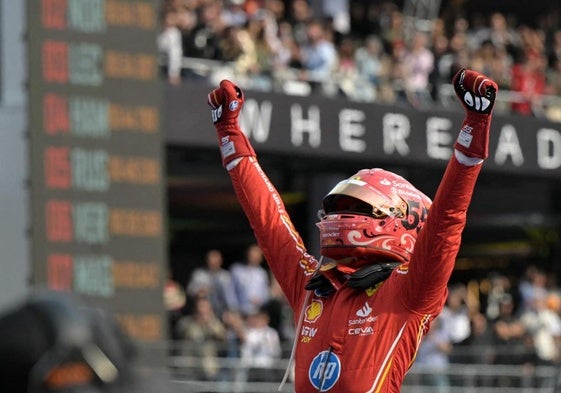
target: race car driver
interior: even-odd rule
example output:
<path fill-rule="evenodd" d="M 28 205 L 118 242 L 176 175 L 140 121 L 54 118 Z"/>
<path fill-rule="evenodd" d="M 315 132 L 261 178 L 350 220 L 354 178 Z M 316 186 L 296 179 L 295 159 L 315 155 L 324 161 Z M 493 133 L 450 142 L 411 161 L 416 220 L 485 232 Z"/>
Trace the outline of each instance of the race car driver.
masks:
<path fill-rule="evenodd" d="M 400 175 L 378 168 L 361 170 L 338 184 L 324 197 L 318 225 L 320 237 L 320 261 L 310 255 L 291 221 L 279 194 L 260 166 L 252 145 L 239 127 L 238 116 L 244 103 L 244 92 L 230 80 L 224 80 L 207 96 L 217 134 L 223 165 L 228 172 L 235 191 L 273 274 L 280 284 L 294 311 L 297 334 L 295 345 L 295 391 L 299 393 L 316 392 L 348 393 L 357 392 L 399 392 L 404 377 L 414 361 L 417 350 L 432 321 L 441 311 L 447 296 L 447 286 L 461 242 L 461 235 L 466 222 L 466 214 L 483 161 L 487 157 L 492 111 L 498 87 L 494 81 L 473 70 L 461 69 L 452 80 L 456 93 L 465 110 L 465 116 L 450 159 L 433 201 Z"/>

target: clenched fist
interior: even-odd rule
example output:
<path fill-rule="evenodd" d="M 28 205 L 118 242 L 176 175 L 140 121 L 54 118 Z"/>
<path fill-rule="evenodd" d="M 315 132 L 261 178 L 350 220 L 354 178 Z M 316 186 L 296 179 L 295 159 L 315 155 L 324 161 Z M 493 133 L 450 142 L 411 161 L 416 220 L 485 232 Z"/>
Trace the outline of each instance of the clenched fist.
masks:
<path fill-rule="evenodd" d="M 207 100 L 212 109 L 212 119 L 214 124 L 220 122 L 233 124 L 237 124 L 237 118 L 243 106 L 244 100 L 244 95 L 241 89 L 230 81 L 228 80 L 221 80 L 220 87 L 213 90 L 208 94 L 208 98 Z"/>
<path fill-rule="evenodd" d="M 219 87 L 211 91 L 207 97 L 207 102 L 212 109 L 211 112 L 212 120 L 217 132 L 222 160 L 223 166 L 228 169 L 231 169 L 231 164 L 236 158 L 247 156 L 255 156 L 255 152 L 248 139 L 241 130 L 238 123 L 238 117 L 244 102 L 244 95 L 241 89 L 229 80 L 222 80 Z"/>
<path fill-rule="evenodd" d="M 488 152 L 489 135 L 493 109 L 498 88 L 497 84 L 492 80 L 486 76 L 478 72 L 466 69 L 462 69 L 453 78 L 453 83 L 456 94 L 465 110 L 465 117 L 458 137 L 454 145 L 455 149 L 469 157 L 483 159 L 487 158 Z"/>

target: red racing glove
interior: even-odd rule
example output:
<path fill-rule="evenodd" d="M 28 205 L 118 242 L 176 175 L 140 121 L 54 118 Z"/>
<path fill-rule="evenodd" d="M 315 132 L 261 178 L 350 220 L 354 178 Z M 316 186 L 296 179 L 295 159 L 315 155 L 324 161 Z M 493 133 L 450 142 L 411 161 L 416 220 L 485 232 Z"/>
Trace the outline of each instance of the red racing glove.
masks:
<path fill-rule="evenodd" d="M 216 129 L 218 137 L 223 166 L 227 168 L 228 164 L 235 159 L 244 156 L 256 156 L 255 152 L 246 136 L 241 130 L 238 123 L 238 117 L 244 102 L 244 94 L 240 88 L 227 79 L 220 82 L 220 87 L 213 90 L 208 94 L 207 102 L 212 109 L 212 119 Z"/>
<path fill-rule="evenodd" d="M 489 134 L 492 116 L 492 112 L 498 88 L 497 84 L 493 80 L 478 72 L 466 69 L 462 69 L 453 77 L 453 83 L 456 94 L 463 106 L 466 114 L 458 137 L 453 147 L 467 156 L 484 159 L 488 157 Z"/>

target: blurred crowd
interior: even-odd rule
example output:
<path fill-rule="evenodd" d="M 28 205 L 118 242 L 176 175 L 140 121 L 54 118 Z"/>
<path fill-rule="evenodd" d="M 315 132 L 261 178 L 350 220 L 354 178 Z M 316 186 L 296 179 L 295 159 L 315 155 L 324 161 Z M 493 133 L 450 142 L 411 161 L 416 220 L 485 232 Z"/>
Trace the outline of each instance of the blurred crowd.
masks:
<path fill-rule="evenodd" d="M 443 387 L 452 385 L 454 381 L 444 373 L 450 364 L 475 364 L 522 365 L 527 374 L 526 387 L 535 386 L 536 381 L 532 381 L 532 375 L 536 366 L 561 365 L 561 289 L 552 276 L 538 266 L 532 264 L 527 266 L 521 277 L 510 277 L 498 272 L 492 272 L 483 280 L 466 284 L 460 283 L 450 285 L 448 297 L 443 311 L 436 319 L 420 347 L 414 367 L 417 371 L 426 371 L 425 377 L 431 380 L 424 383 Z M 520 386 L 523 375 L 516 378 L 502 377 L 491 382 L 490 386 L 505 387 Z M 490 377 L 481 375 L 481 385 L 488 385 Z"/>
<path fill-rule="evenodd" d="M 294 338 L 294 326 L 292 312 L 280 287 L 268 270 L 260 247 L 252 243 L 247 248 L 245 257 L 225 268 L 223 253 L 216 249 L 209 250 L 205 255 L 204 262 L 192 271 L 187 282 L 183 284 L 170 280 L 166 289 L 166 302 L 169 310 L 171 337 L 181 344 L 176 346 L 175 353 L 188 356 L 195 362 L 184 376 L 194 380 L 227 381 L 241 383 L 247 382 L 280 381 L 283 375 L 275 375 L 274 368 L 279 360 L 285 356 L 286 343 L 291 344 Z M 221 367 L 219 358 L 231 360 L 241 367 Z"/>
<path fill-rule="evenodd" d="M 245 259 L 225 267 L 222 252 L 216 249 L 207 251 L 204 262 L 193 270 L 185 284 L 172 282 L 168 293 L 181 302 L 170 302 L 171 334 L 179 345 L 176 354 L 192 357 L 199 365 L 193 365 L 191 378 L 199 380 L 245 381 L 280 381 L 281 377 L 275 367 L 280 359 L 287 359 L 295 336 L 293 314 L 278 284 L 269 273 L 260 248 L 254 243 L 247 248 Z M 464 364 L 523 365 L 530 376 L 537 365 L 561 365 L 561 288 L 548 273 L 536 265 L 530 264 L 519 278 L 492 271 L 485 278 L 465 283 L 457 282 L 450 285 L 446 304 L 441 314 L 432 322 L 431 329 L 421 343 L 414 366 L 415 375 L 425 375 L 424 385 L 453 386 L 454 382 L 446 372 L 450 364 Z M 505 387 L 519 385 L 521 379 L 517 377 L 492 381 L 492 385 Z M 240 360 L 241 367 L 221 368 L 220 359 Z"/>
<path fill-rule="evenodd" d="M 550 12 L 538 18 L 533 26 L 519 23 L 515 16 L 497 12 L 467 15 L 454 1 L 434 19 L 421 21 L 407 15 L 392 2 L 323 1 L 324 9 L 318 12 L 307 0 L 162 0 L 162 30 L 157 40 L 162 57 L 162 69 L 170 83 L 177 84 L 189 78 L 211 78 L 214 84 L 224 77 L 233 78 L 241 87 L 292 94 L 306 95 L 317 92 L 331 96 L 343 96 L 359 102 L 404 103 L 420 108 L 443 104 L 451 78 L 460 67 L 467 67 L 483 72 L 497 81 L 508 101 L 508 110 L 519 114 L 560 120 L 559 103 L 555 98 L 561 94 L 561 8 L 552 3 Z M 213 61 L 212 65 L 206 67 L 195 59 Z"/>

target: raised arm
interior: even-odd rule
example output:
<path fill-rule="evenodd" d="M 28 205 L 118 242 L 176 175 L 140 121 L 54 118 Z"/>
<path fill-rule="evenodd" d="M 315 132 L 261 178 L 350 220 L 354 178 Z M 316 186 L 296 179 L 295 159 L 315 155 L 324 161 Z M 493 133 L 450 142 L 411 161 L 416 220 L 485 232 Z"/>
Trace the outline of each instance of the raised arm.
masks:
<path fill-rule="evenodd" d="M 474 71 L 463 69 L 454 76 L 453 82 L 456 93 L 465 110 L 465 116 L 457 139 L 454 145 L 454 153 L 449 162 L 442 180 L 438 188 L 425 225 L 419 234 L 413 255 L 409 266 L 404 289 L 406 302 L 410 308 L 423 313 L 432 313 L 436 310 L 440 311 L 446 296 L 447 285 L 461 244 L 462 233 L 466 223 L 466 215 L 483 161 L 488 157 L 489 135 L 495 98 L 498 90 L 497 84 L 486 76 Z"/>
<path fill-rule="evenodd" d="M 307 277 L 316 269 L 318 262 L 308 254 L 302 240 L 293 225 L 278 192 L 258 163 L 255 152 L 248 139 L 238 126 L 238 116 L 244 102 L 244 96 L 241 89 L 228 80 L 223 80 L 218 88 L 208 94 L 208 103 L 212 109 L 212 117 L 217 133 L 223 165 L 228 171 L 238 199 L 250 223 L 258 243 L 262 250 L 271 270 L 281 286 L 292 306 L 298 306 L 306 292 L 302 290 Z"/>

